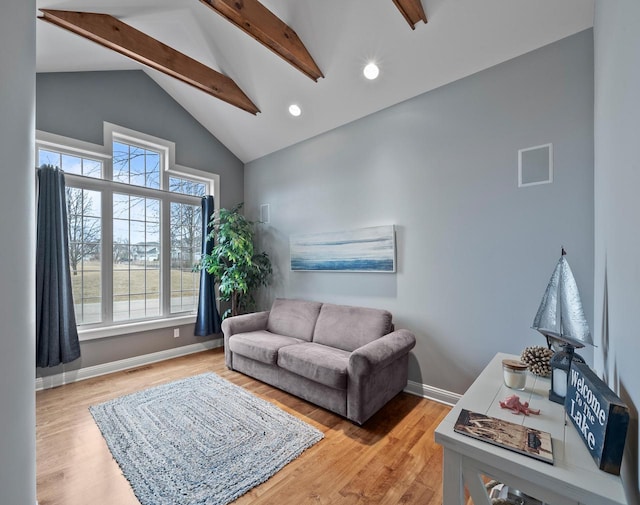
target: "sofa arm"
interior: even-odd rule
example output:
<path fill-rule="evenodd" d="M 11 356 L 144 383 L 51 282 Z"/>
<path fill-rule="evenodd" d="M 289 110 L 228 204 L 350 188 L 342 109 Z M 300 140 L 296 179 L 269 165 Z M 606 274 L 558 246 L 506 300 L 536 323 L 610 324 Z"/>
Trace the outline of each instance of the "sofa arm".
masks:
<path fill-rule="evenodd" d="M 240 333 L 262 330 L 266 330 L 269 314 L 268 310 L 263 312 L 252 313 L 226 318 L 222 323 L 222 329 L 224 336 L 224 342 L 225 364 L 229 369 L 233 369 L 232 364 L 231 353 L 229 349 L 229 338 L 233 335 Z"/>
<path fill-rule="evenodd" d="M 405 355 L 415 346 L 416 340 L 414 334 L 407 330 L 401 329 L 388 334 L 369 343 L 353 351 L 350 356 L 348 370 L 350 376 L 367 376 L 385 367 L 399 358 Z"/>
<path fill-rule="evenodd" d="M 230 336 L 239 333 L 261 330 L 265 330 L 267 326 L 269 311 L 265 311 L 235 316 L 226 318 L 222 323 L 222 330 L 225 336 Z"/>

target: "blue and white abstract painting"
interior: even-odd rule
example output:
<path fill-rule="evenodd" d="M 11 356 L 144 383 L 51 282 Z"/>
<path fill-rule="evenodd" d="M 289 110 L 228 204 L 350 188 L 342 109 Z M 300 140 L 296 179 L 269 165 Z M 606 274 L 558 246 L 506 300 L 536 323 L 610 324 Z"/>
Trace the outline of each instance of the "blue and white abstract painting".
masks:
<path fill-rule="evenodd" d="M 393 225 L 389 225 L 339 232 L 319 233 L 295 235 L 290 237 L 291 271 L 317 270 L 328 271 L 373 272 L 396 272 L 395 235 Z"/>

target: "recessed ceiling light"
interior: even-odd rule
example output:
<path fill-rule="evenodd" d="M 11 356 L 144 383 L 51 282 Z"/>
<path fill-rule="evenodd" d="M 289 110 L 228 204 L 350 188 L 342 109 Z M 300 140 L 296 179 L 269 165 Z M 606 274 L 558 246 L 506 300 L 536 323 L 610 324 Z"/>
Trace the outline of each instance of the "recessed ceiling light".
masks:
<path fill-rule="evenodd" d="M 364 67 L 363 73 L 366 78 L 370 80 L 376 79 L 378 77 L 379 73 L 379 68 L 375 63 L 371 62 Z"/>
<path fill-rule="evenodd" d="M 301 109 L 297 104 L 293 104 L 289 106 L 289 112 L 292 116 L 297 117 L 301 115 Z"/>

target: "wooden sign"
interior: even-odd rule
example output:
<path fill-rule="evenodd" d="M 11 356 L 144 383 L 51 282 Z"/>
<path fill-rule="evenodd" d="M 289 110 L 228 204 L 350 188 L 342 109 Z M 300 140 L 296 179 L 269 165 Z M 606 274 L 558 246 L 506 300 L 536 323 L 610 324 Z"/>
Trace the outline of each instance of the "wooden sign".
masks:
<path fill-rule="evenodd" d="M 599 379 L 587 365 L 583 363 L 572 362 L 568 380 L 567 392 L 565 400 L 565 409 L 575 427 L 578 431 L 599 468 L 608 473 L 619 475 L 621 463 L 629 420 L 629 413 L 626 405 L 603 381 Z"/>

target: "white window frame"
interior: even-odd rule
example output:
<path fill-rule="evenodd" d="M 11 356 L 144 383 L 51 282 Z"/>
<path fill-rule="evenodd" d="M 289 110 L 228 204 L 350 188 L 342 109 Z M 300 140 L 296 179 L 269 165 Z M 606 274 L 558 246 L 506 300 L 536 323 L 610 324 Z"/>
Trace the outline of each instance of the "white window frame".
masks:
<path fill-rule="evenodd" d="M 111 196 L 115 188 L 122 184 L 111 180 L 113 171 L 112 162 L 112 145 L 115 140 L 160 152 L 162 158 L 161 189 L 167 191 L 169 175 L 205 183 L 208 187 L 208 194 L 214 194 L 214 211 L 219 212 L 220 175 L 176 164 L 175 159 L 175 143 L 156 137 L 110 123 L 104 121 L 104 140 L 102 145 L 92 143 L 36 129 L 36 160 L 39 149 L 46 149 L 72 155 L 98 159 L 103 162 L 103 179 L 95 179 L 98 183 L 92 184 L 91 178 L 66 173 L 65 177 L 71 182 L 80 178 L 85 189 L 99 188 L 102 194 L 102 234 L 108 236 L 112 236 L 112 215 Z M 128 334 L 194 323 L 196 319 L 196 313 L 167 316 L 170 312 L 170 275 L 164 275 L 170 268 L 170 237 L 161 229 L 160 240 L 163 253 L 161 263 L 161 309 L 163 316 L 157 318 L 133 321 L 112 322 L 111 305 L 103 302 L 109 299 L 113 300 L 112 278 L 112 268 L 104 268 L 110 261 L 103 261 L 102 283 L 106 285 L 103 289 L 102 311 L 103 323 L 78 326 L 79 339 L 82 341 Z M 153 197 L 155 190 L 139 186 L 127 185 L 127 192 Z M 102 258 L 112 258 L 113 252 L 111 241 L 102 240 Z M 172 201 L 193 204 L 193 197 L 173 192 Z M 168 222 L 170 210 L 168 205 L 163 205 L 161 222 Z M 105 181 L 110 185 L 105 188 Z"/>

